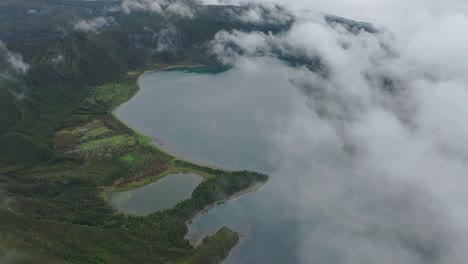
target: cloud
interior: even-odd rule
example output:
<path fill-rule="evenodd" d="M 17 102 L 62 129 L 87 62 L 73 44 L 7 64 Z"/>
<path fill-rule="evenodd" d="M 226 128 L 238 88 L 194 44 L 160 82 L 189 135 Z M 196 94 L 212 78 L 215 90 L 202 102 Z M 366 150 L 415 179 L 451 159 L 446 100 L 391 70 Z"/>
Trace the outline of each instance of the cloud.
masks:
<path fill-rule="evenodd" d="M 468 3 L 464 0 L 449 0 L 442 2 L 435 0 L 414 0 L 410 1 L 400 0 L 391 1 L 387 0 L 338 0 L 334 1 L 314 0 L 215 0 L 201 0 L 206 4 L 224 4 L 245 5 L 251 3 L 276 3 L 292 11 L 295 15 L 299 15 L 306 10 L 318 13 L 326 13 L 361 21 L 370 22 L 381 27 L 385 27 L 390 28 L 393 32 L 398 31 L 406 31 L 409 33 L 419 27 L 424 25 L 434 19 L 458 13 L 462 13 L 466 14 L 468 11 Z M 306 12 L 308 17 L 311 12 Z"/>
<path fill-rule="evenodd" d="M 211 43 L 211 51 L 217 58 L 221 62 L 225 64 L 234 64 L 238 58 L 243 55 L 248 56 L 252 56 L 271 53 L 273 39 L 276 38 L 272 35 L 268 35 L 264 33 L 260 32 L 247 33 L 235 30 L 231 32 L 223 31 L 218 32 Z"/>
<path fill-rule="evenodd" d="M 26 64 L 23 60 L 22 56 L 19 54 L 14 53 L 8 50 L 8 49 L 0 40 L 0 61 L 3 61 L 10 67 L 15 71 L 21 74 L 26 74 L 30 67 L 27 63 Z"/>
<path fill-rule="evenodd" d="M 286 9 L 279 5 L 267 2 L 263 3 L 259 2 L 253 3 L 247 3 L 240 6 L 244 7 L 236 12 L 239 12 L 236 14 L 231 10 L 230 10 L 237 19 L 245 23 L 262 24 L 267 24 L 271 25 L 278 24 L 286 24 L 291 22 L 293 18 L 291 14 Z"/>
<path fill-rule="evenodd" d="M 167 7 L 165 10 L 165 12 L 169 14 L 173 14 L 178 15 L 184 17 L 192 18 L 194 17 L 194 13 L 193 12 L 188 5 L 182 3 L 176 2 L 167 6 Z"/>
<path fill-rule="evenodd" d="M 178 31 L 173 27 L 172 27 L 165 29 L 161 30 L 153 35 L 153 38 L 156 39 L 156 50 L 157 52 L 161 52 L 170 51 L 175 52 L 175 43 L 179 36 L 179 35 Z"/>
<path fill-rule="evenodd" d="M 468 191 L 466 193 L 468 164 L 468 81 L 466 73 L 468 66 L 468 40 L 462 32 L 468 32 L 468 19 L 465 1 L 350 1 L 342 0 L 332 4 L 324 1 L 289 1 L 296 20 L 288 31 L 276 35 L 259 32 L 222 31 L 218 33 L 212 43 L 212 51 L 222 63 L 236 64 L 241 58 L 271 55 L 291 55 L 310 63 L 309 67 L 299 67 L 294 71 L 285 71 L 292 83 L 307 99 L 307 108 L 299 108 L 289 118 L 277 120 L 278 125 L 269 131 L 268 136 L 276 147 L 272 154 L 278 165 L 272 184 L 278 198 L 295 210 L 293 217 L 299 224 L 297 256 L 300 263 L 343 263 L 350 264 L 393 263 L 416 264 L 430 263 L 451 264 L 464 263 L 468 257 L 466 250 L 468 246 Z M 347 13 L 356 19 L 367 18 L 383 30 L 373 35 L 365 30 L 351 31 L 341 24 L 331 24 L 302 10 L 297 6 L 313 7 L 313 2 L 327 11 Z"/>
<path fill-rule="evenodd" d="M 74 28 L 79 31 L 86 32 L 91 32 L 95 33 L 100 32 L 103 28 L 108 27 L 114 23 L 114 19 L 111 17 L 104 17 L 100 16 L 95 18 L 87 20 L 81 20 L 75 23 Z"/>
<path fill-rule="evenodd" d="M 29 10 L 28 10 L 27 14 L 30 15 L 37 15 L 39 12 L 35 9 L 31 9 Z"/>
<path fill-rule="evenodd" d="M 112 8 L 111 11 L 121 11 L 127 14 L 129 14 L 135 11 L 146 12 L 151 12 L 158 13 L 164 15 L 174 15 L 189 18 L 193 18 L 195 13 L 189 5 L 182 1 L 160 0 L 124 0 L 120 5 Z"/>
<path fill-rule="evenodd" d="M 161 5 L 167 4 L 167 0 L 124 0 L 121 5 L 123 12 L 127 13 L 127 14 L 132 12 L 133 11 L 145 11 L 161 13 L 163 12 Z"/>

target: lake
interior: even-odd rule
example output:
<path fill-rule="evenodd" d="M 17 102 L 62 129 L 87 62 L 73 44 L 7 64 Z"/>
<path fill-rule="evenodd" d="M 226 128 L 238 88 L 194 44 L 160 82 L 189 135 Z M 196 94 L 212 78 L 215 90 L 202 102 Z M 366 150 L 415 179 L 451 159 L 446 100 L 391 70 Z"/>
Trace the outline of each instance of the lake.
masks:
<path fill-rule="evenodd" d="M 302 93 L 290 84 L 287 72 L 289 67 L 274 59 L 268 58 L 252 62 L 246 61 L 237 67 L 214 74 L 186 71 L 169 71 L 146 74 L 139 78 L 140 91 L 134 98 L 119 107 L 115 112 L 117 117 L 131 127 L 157 140 L 162 148 L 175 155 L 199 163 L 219 166 L 230 169 L 246 169 L 267 173 L 271 176 L 269 183 L 256 192 L 245 195 L 213 208 L 194 219 L 188 238 L 195 244 L 206 235 L 215 233 L 220 226 L 227 226 L 243 235 L 243 241 L 226 260 L 225 263 L 295 263 L 298 229 L 293 210 L 291 206 L 276 196 L 276 179 L 282 176 L 276 173 L 278 161 L 273 154 L 277 151 L 276 139 L 272 132 L 277 130 L 284 120 L 289 120 L 299 107 L 302 112 L 306 108 L 305 99 Z M 141 205 L 131 204 L 139 209 L 145 202 Z"/>
<path fill-rule="evenodd" d="M 108 194 L 109 201 L 113 206 L 119 210 L 127 213 L 131 213 L 139 215 L 146 215 L 155 212 L 175 207 L 178 203 L 191 197 L 193 191 L 203 179 L 203 177 L 195 174 L 171 174 L 173 175 L 168 175 L 157 181 L 143 187 L 132 190 L 119 192 L 112 192 Z"/>

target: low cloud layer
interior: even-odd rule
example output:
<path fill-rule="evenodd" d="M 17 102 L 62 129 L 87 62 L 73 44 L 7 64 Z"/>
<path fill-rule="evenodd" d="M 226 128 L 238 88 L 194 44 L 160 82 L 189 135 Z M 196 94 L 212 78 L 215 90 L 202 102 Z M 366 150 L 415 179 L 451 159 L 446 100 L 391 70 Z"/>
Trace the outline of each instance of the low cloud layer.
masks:
<path fill-rule="evenodd" d="M 224 15 L 240 21 L 244 23 L 272 25 L 279 24 L 285 24 L 291 22 L 293 18 L 291 14 L 280 5 L 268 2 L 263 3 L 257 2 L 259 3 L 247 3 L 244 5 L 242 5 L 243 9 L 239 10 L 235 14 L 234 10 L 228 10 L 229 14 Z"/>
<path fill-rule="evenodd" d="M 219 32 L 212 43 L 212 50 L 222 63 L 236 64 L 239 58 L 281 54 L 304 58 L 306 62 L 319 62 L 320 66 L 298 67 L 289 77 L 293 85 L 302 92 L 307 99 L 308 111 L 298 111 L 287 119 L 277 120 L 278 126 L 270 131 L 269 136 L 278 149 L 274 154 L 279 167 L 272 182 L 279 196 L 293 208 L 301 229 L 297 254 L 300 263 L 323 263 L 364 264 L 383 263 L 421 264 L 428 263 L 453 264 L 464 263 L 468 257 L 466 250 L 468 246 L 468 193 L 466 189 L 468 185 L 468 122 L 468 79 L 465 74 L 468 67 L 468 40 L 462 32 L 468 32 L 468 19 L 464 2 L 454 0 L 446 2 L 418 1 L 419 6 L 401 1 L 351 1 L 363 9 L 363 13 L 374 21 L 380 21 L 380 33 L 372 34 L 363 30 L 350 32 L 347 27 L 337 24 L 332 25 L 320 17 L 308 16 L 306 11 L 292 8 L 296 21 L 289 31 L 276 35 L 258 32 L 248 33 L 237 31 Z M 392 13 L 384 14 L 384 10 L 403 10 L 412 18 L 405 20 L 406 25 L 391 21 Z M 328 10 L 339 10 L 335 5 L 328 5 Z M 318 1 L 322 7 L 328 4 Z"/>

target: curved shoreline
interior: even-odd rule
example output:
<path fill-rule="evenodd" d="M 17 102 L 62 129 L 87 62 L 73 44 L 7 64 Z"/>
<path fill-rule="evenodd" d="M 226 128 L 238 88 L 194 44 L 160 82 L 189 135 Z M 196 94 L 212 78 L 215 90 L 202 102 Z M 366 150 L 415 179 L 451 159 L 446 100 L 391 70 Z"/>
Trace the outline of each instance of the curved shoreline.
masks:
<path fill-rule="evenodd" d="M 157 73 L 162 72 L 173 69 L 182 68 L 191 68 L 204 67 L 207 65 L 203 65 L 177 65 L 167 66 L 163 68 L 154 70 L 150 70 L 142 72 L 136 75 L 136 84 L 138 88 L 136 93 L 127 101 L 123 102 L 113 109 L 110 114 L 117 120 L 128 128 L 136 133 L 148 138 L 152 141 L 148 142 L 155 147 L 160 151 L 176 159 L 188 162 L 204 167 L 212 169 L 216 169 L 221 170 L 227 172 L 232 172 L 237 170 L 232 168 L 227 168 L 222 165 L 213 164 L 191 160 L 185 157 L 172 153 L 169 149 L 162 147 L 162 142 L 155 138 L 146 135 L 142 132 L 132 127 L 123 121 L 116 113 L 117 109 L 122 105 L 127 102 L 131 100 L 142 90 L 140 86 L 138 81 L 140 77 L 144 75 Z"/>
<path fill-rule="evenodd" d="M 188 237 L 192 229 L 191 225 L 194 220 L 195 219 L 207 211 L 219 205 L 233 200 L 247 194 L 257 191 L 269 181 L 267 180 L 266 182 L 258 183 L 244 190 L 238 192 L 225 199 L 216 202 L 207 206 L 198 212 L 188 220 L 185 223 L 188 232 L 184 238 L 195 248 L 197 248 L 208 234 L 206 234 L 202 237 L 194 245 Z M 167 154 L 175 159 L 191 163 L 202 167 L 219 170 L 226 172 L 233 172 L 234 170 L 229 169 L 214 165 L 205 164 L 192 161 L 181 156 L 176 156 L 168 150 L 163 148 L 157 140 L 146 135 L 127 124 L 116 115 L 116 109 L 126 102 L 123 102 L 117 106 L 110 114 L 121 123 L 136 133 L 144 136 L 151 140 L 147 143 L 158 149 L 160 151 Z M 138 88 L 136 92 L 128 101 L 132 100 L 141 90 L 138 80 L 142 75 L 156 73 L 175 68 L 184 67 L 201 67 L 205 65 L 172 65 L 174 66 L 169 66 L 156 70 L 146 71 L 136 75 L 136 83 Z M 229 254 L 221 263 L 234 252 L 233 251 L 242 243 L 244 236 L 236 231 L 233 231 L 239 235 L 239 242 L 231 249 Z M 158 175 L 155 182 L 169 174 L 166 172 L 161 175 Z M 105 193 L 112 192 L 112 190 L 103 191 L 103 197 Z M 150 183 L 136 187 L 137 188 L 145 186 L 151 183 Z M 194 169 L 191 173 L 198 173 Z M 117 208 L 116 208 L 111 205 L 115 210 Z M 108 200 L 104 197 L 108 201 Z"/>
<path fill-rule="evenodd" d="M 263 183 L 258 183 L 242 191 L 236 193 L 232 195 L 228 198 L 223 200 L 218 201 L 212 204 L 207 206 L 200 211 L 196 214 L 189 220 L 188 219 L 185 223 L 188 228 L 188 232 L 184 238 L 189 241 L 190 244 L 195 248 L 196 248 L 201 245 L 201 243 L 205 237 L 209 235 L 210 234 L 207 234 L 203 237 L 201 237 L 196 241 L 194 242 L 189 239 L 188 235 L 192 230 L 192 226 L 191 228 L 192 223 L 196 218 L 205 213 L 211 209 L 219 205 L 229 202 L 231 202 L 243 196 L 257 191 L 264 186 L 267 182 Z M 244 236 L 237 232 L 235 233 L 238 233 L 242 238 L 246 236 Z M 220 229 L 222 228 L 222 226 L 217 229 L 215 233 Z"/>

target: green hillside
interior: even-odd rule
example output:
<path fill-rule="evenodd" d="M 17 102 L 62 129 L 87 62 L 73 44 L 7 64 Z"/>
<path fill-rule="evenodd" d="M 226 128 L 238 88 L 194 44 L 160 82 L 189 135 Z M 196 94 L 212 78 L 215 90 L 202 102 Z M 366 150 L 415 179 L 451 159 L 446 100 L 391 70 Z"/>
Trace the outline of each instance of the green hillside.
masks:
<path fill-rule="evenodd" d="M 111 1 L 69 1 L 35 0 L 7 1 L 0 3 L 0 39 L 11 54 L 20 54 L 29 67 L 27 73 L 16 72 L 9 63 L 7 50 L 0 58 L 0 183 L 0 263 L 216 263 L 225 258 L 238 240 L 237 234 L 228 229 L 221 229 L 214 237 L 206 238 L 200 248 L 194 249 L 183 238 L 187 230 L 185 222 L 206 206 L 267 179 L 265 175 L 249 172 L 223 172 L 176 160 L 150 144 L 147 139 L 116 121 L 110 113 L 116 106 L 132 97 L 138 89 L 135 78 L 145 70 L 162 68 L 170 65 L 217 64 L 206 51 L 207 44 L 220 29 L 271 30 L 273 27 L 259 27 L 230 22 L 220 15 L 218 7 L 194 6 L 199 15 L 193 18 L 174 16 L 169 17 L 147 12 L 123 13 L 106 11 L 109 6 L 116 5 Z M 196 189 L 192 198 L 179 204 L 176 208 L 144 217 L 133 216 L 116 213 L 103 198 L 103 191 L 153 181 L 174 169 L 200 172 L 210 178 Z M 75 31 L 74 23 L 82 19 L 92 19 L 97 16 L 112 16 L 115 22 L 98 33 Z M 170 49 L 155 49 L 161 40 L 168 42 Z"/>

